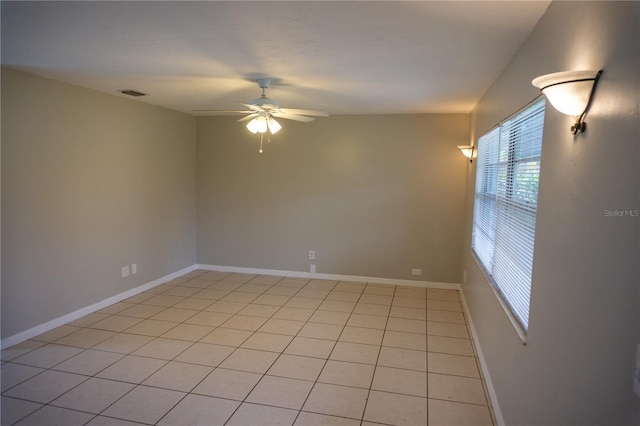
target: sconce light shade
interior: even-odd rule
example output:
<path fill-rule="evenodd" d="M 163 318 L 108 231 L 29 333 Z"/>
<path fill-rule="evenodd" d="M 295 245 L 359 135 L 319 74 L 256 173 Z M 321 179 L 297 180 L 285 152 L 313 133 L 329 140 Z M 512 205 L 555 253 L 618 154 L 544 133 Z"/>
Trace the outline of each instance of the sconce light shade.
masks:
<path fill-rule="evenodd" d="M 471 163 L 473 161 L 473 157 L 475 148 L 473 145 L 460 145 L 462 146 L 457 146 L 465 157 L 469 158 Z"/>
<path fill-rule="evenodd" d="M 532 85 L 539 88 L 553 106 L 561 113 L 575 117 L 576 121 L 575 125 L 571 127 L 572 134 L 576 134 L 584 131 L 586 126 L 583 120 L 590 105 L 598 81 L 603 70 L 599 71 L 574 71 L 560 72 L 544 75 L 536 78 L 532 81 Z"/>

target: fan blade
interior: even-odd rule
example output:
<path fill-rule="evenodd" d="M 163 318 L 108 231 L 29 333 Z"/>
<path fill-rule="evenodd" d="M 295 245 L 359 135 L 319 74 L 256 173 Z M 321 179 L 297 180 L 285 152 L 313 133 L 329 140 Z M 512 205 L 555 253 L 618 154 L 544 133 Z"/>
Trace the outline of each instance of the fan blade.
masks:
<path fill-rule="evenodd" d="M 271 114 L 271 115 L 275 117 L 286 119 L 303 122 L 310 122 L 315 120 L 315 118 L 303 116 L 301 115 L 288 114 L 283 112 L 275 112 Z"/>
<path fill-rule="evenodd" d="M 258 116 L 260 114 L 254 113 L 253 113 L 237 120 L 237 122 L 240 122 L 247 121 L 254 118 Z"/>
<path fill-rule="evenodd" d="M 254 111 L 250 110 L 213 110 L 201 109 L 191 110 L 194 112 L 203 112 L 221 114 L 247 114 L 254 113 Z"/>
<path fill-rule="evenodd" d="M 326 111 L 318 110 L 300 109 L 280 108 L 280 111 L 284 113 L 290 114 L 303 115 L 318 116 L 322 116 L 326 117 L 330 115 Z"/>
<path fill-rule="evenodd" d="M 250 104 L 243 103 L 239 103 L 239 104 L 244 106 L 248 108 L 253 111 L 261 111 L 264 109 L 259 106 Z"/>

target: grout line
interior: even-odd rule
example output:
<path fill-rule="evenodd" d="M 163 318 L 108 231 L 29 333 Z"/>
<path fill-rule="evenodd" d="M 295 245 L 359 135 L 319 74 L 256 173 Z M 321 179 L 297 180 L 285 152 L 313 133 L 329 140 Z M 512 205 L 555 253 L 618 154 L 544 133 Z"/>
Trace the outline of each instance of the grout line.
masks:
<path fill-rule="evenodd" d="M 369 386 L 366 400 L 361 419 L 361 423 L 364 422 L 364 418 L 366 414 L 367 407 L 371 396 L 372 387 L 378 367 L 378 364 L 383 345 L 385 335 L 387 331 L 387 325 L 388 325 L 391 312 L 393 304 L 393 296 L 398 288 L 395 285 L 392 297 L 392 301 L 386 320 L 382 338 L 380 345 L 378 349 L 378 354 L 376 358 L 376 362 L 374 366 L 374 369 Z"/>
<path fill-rule="evenodd" d="M 425 292 L 425 302 L 424 300 L 426 316 L 425 335 L 426 335 L 425 342 L 426 357 L 425 362 L 425 370 L 427 379 L 426 382 L 425 408 L 427 420 L 425 424 L 429 425 L 430 415 L 428 407 L 429 403 L 429 341 L 429 332 L 428 309 L 428 302 L 429 298 L 428 296 L 428 292 Z"/>

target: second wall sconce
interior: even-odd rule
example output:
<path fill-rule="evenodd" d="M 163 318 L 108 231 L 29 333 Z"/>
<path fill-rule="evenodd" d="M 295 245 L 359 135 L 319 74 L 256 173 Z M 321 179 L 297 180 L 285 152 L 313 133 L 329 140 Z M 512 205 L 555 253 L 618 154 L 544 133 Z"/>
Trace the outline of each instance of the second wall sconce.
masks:
<path fill-rule="evenodd" d="M 603 71 L 570 71 L 553 73 L 537 77 L 532 81 L 532 85 L 539 88 L 553 106 L 561 113 L 575 117 L 576 123 L 571 127 L 571 131 L 574 135 L 585 131 L 586 125 L 584 118 L 591 103 L 599 79 Z"/>
<path fill-rule="evenodd" d="M 474 145 L 460 145 L 462 146 L 457 146 L 465 157 L 469 158 L 471 164 L 473 162 L 473 158 L 475 147 Z"/>

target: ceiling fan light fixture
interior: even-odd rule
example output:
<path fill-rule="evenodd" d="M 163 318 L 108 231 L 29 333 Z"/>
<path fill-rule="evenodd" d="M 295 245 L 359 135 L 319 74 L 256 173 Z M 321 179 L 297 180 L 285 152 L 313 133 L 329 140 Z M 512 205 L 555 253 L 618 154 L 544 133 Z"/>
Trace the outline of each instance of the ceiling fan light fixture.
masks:
<path fill-rule="evenodd" d="M 266 117 L 262 116 L 258 116 L 251 120 L 246 126 L 248 130 L 255 134 L 256 133 L 264 133 L 267 131 L 268 127 L 267 121 Z"/>
<path fill-rule="evenodd" d="M 263 153 L 262 149 L 265 133 L 267 136 L 267 142 L 271 141 L 269 136 L 275 134 L 282 129 L 282 125 L 274 118 L 297 121 L 306 123 L 314 120 L 316 116 L 321 117 L 326 117 L 330 114 L 322 110 L 302 109 L 280 108 L 277 101 L 266 96 L 266 89 L 270 87 L 271 83 L 271 79 L 258 79 L 256 81 L 262 90 L 261 96 L 246 103 L 239 103 L 247 109 L 238 111 L 234 110 L 195 110 L 201 112 L 219 112 L 248 114 L 236 121 L 247 122 L 246 127 L 252 134 L 260 134 L 260 148 L 259 152 Z"/>
<path fill-rule="evenodd" d="M 274 118 L 270 117 L 269 117 L 267 121 L 268 128 L 271 134 L 274 134 L 278 132 L 282 127 Z"/>
<path fill-rule="evenodd" d="M 255 118 L 254 117 L 246 126 L 246 128 L 251 132 L 255 134 L 256 132 L 257 134 L 257 123 Z"/>

